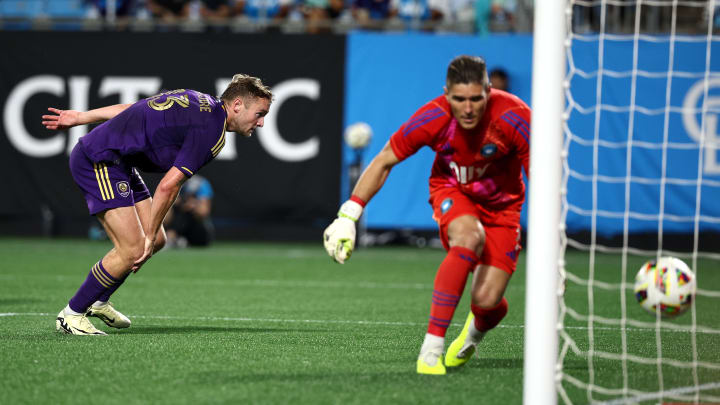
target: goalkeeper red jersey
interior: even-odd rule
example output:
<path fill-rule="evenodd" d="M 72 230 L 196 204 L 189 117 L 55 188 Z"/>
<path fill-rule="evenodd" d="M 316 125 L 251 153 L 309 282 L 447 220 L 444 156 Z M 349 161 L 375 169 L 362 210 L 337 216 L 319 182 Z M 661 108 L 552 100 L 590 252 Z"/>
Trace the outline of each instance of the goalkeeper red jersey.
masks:
<path fill-rule="evenodd" d="M 437 97 L 419 109 L 390 139 L 391 146 L 398 159 L 403 160 L 417 152 L 422 146 L 428 146 L 437 152 L 429 182 L 431 196 L 435 192 L 448 187 L 458 188 L 475 202 L 490 210 L 521 210 L 525 192 L 525 186 L 522 176 L 522 167 L 528 174 L 530 130 L 530 109 L 520 98 L 506 92 L 491 88 L 485 112 L 478 125 L 472 130 L 464 130 L 453 117 L 450 106 L 444 95 Z"/>

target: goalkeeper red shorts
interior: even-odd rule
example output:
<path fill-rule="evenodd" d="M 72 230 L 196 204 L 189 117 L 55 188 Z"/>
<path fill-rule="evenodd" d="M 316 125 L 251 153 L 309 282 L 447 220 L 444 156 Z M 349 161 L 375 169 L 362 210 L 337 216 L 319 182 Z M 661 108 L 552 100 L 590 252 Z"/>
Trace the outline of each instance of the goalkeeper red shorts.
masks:
<path fill-rule="evenodd" d="M 486 209 L 455 188 L 450 188 L 439 189 L 431 193 L 430 202 L 433 208 L 433 218 L 438 224 L 440 237 L 446 250 L 450 248 L 448 240 L 448 226 L 454 219 L 464 215 L 469 215 L 478 218 L 484 227 L 486 238 L 485 245 L 478 264 L 494 266 L 510 274 L 514 273 L 519 253 L 521 249 L 520 240 L 520 212 L 515 210 L 491 211 Z"/>

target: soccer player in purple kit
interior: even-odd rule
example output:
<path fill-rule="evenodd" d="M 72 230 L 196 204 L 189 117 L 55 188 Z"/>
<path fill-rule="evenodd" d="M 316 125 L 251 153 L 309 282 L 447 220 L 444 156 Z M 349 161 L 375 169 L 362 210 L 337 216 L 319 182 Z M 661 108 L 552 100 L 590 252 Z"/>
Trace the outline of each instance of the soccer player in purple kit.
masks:
<path fill-rule="evenodd" d="M 131 272 L 137 272 L 150 257 L 164 246 L 166 239 L 162 221 L 178 194 L 183 183 L 219 154 L 225 144 L 225 130 L 249 136 L 255 128 L 262 127 L 272 101 L 272 92 L 257 78 L 237 73 L 219 99 L 190 89 L 173 90 L 130 104 L 120 104 L 84 112 L 48 108 L 55 115 L 43 115 L 43 123 L 47 129 L 65 129 L 73 126 L 106 121 L 81 138 L 70 154 L 70 168 L 74 180 L 84 194 L 91 215 L 97 216 L 114 246 L 102 259 L 93 265 L 86 279 L 56 319 L 56 330 L 75 335 L 105 335 L 88 320 L 88 316 L 98 317 L 110 327 L 127 328 L 132 322 L 110 304 L 109 297 L 120 287 Z M 152 198 L 138 171 L 165 173 Z"/>

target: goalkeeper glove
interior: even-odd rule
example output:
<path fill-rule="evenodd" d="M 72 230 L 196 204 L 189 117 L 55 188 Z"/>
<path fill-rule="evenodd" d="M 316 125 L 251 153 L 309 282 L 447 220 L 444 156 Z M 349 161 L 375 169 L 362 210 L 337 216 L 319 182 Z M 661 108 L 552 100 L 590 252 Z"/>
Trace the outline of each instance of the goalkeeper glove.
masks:
<path fill-rule="evenodd" d="M 341 206 L 336 219 L 324 230 L 324 246 L 329 255 L 337 262 L 343 264 L 351 255 L 354 248 L 356 233 L 356 229 L 355 224 L 362 213 L 363 209 L 362 205 L 352 199 L 347 201 Z"/>

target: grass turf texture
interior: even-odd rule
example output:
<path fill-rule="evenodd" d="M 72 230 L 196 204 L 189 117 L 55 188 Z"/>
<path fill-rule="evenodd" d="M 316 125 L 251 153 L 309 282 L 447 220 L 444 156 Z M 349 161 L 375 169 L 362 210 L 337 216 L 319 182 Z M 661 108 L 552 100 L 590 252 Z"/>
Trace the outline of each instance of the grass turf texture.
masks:
<path fill-rule="evenodd" d="M 104 337 L 76 337 L 55 333 L 54 318 L 87 275 L 90 266 L 108 250 L 108 243 L 67 240 L 1 239 L 0 248 L 0 340 L 0 389 L 5 403 L 69 403 L 85 401 L 104 403 L 458 403 L 520 403 L 522 398 L 524 271 L 523 257 L 506 293 L 511 309 L 500 327 L 489 334 L 479 349 L 480 358 L 474 358 L 465 367 L 441 378 L 415 374 L 415 360 L 425 331 L 435 270 L 445 254 L 441 250 L 392 247 L 358 250 L 344 267 L 331 262 L 320 245 L 221 243 L 207 249 L 161 251 L 111 298 L 117 308 L 133 320 L 131 329 L 112 330 L 93 317 L 91 322 L 111 335 Z M 657 386 L 657 368 L 629 363 L 629 372 L 638 389 L 651 390 Z M 636 348 L 652 358 L 655 354 L 655 330 L 637 329 L 628 334 L 630 350 Z M 612 387 L 618 385 L 619 362 L 595 360 L 595 383 Z M 697 339 L 699 360 L 720 363 L 718 335 L 700 334 Z M 680 360 L 686 360 L 689 338 L 687 333 L 662 333 L 665 350 Z M 619 352 L 619 328 L 596 327 L 595 346 Z M 447 344 L 457 335 L 469 308 L 467 291 L 448 332 Z M 569 358 L 565 371 L 587 382 L 587 358 Z M 687 370 L 665 370 L 665 388 L 688 385 Z M 595 308 L 615 308 L 618 293 L 597 295 Z M 580 312 L 587 307 L 587 297 L 577 293 L 578 287 L 568 286 L 568 295 Z M 653 321 L 631 300 L 628 314 L 638 319 Z M 581 269 L 587 264 L 587 254 L 570 253 L 569 261 Z M 586 391 L 566 387 L 576 403 L 587 403 Z M 598 261 L 604 274 L 617 273 L 616 263 Z M 720 381 L 718 372 L 703 373 L 700 383 Z M 719 312 L 698 300 L 698 314 Z M 702 284 L 719 286 L 708 271 Z M 577 336 L 579 346 L 585 344 L 581 335 Z M 688 322 L 688 313 L 677 321 Z"/>

